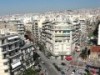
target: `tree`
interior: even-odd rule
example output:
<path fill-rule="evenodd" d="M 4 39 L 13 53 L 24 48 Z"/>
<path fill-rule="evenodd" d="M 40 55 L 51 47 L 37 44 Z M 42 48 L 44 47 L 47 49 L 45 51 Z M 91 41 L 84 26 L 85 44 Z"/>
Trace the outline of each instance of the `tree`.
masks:
<path fill-rule="evenodd" d="M 26 30 L 25 37 L 25 38 L 30 40 L 30 41 L 34 42 L 34 38 L 31 32 L 32 31 Z"/>
<path fill-rule="evenodd" d="M 85 59 L 85 61 L 90 53 L 90 51 L 86 48 L 83 50 L 82 51 L 79 56 L 83 59 Z"/>
<path fill-rule="evenodd" d="M 86 74 L 84 75 L 91 75 L 90 71 L 87 69 L 85 69 Z"/>
<path fill-rule="evenodd" d="M 20 75 L 38 75 L 38 71 L 37 73 L 34 69 L 30 68 L 26 70 L 23 72 L 24 73 Z"/>

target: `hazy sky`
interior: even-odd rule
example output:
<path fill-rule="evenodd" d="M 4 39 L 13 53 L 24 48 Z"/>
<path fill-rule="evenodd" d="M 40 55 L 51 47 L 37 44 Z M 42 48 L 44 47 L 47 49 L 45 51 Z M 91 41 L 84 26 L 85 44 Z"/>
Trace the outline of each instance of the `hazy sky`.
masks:
<path fill-rule="evenodd" d="M 32 12 L 44 12 L 50 10 L 58 10 L 71 9 L 86 8 L 93 8 L 100 7 L 100 0 L 0 0 L 0 15 L 10 14 L 8 13 L 13 14 L 20 13 L 24 13 L 27 12 L 25 13 Z"/>

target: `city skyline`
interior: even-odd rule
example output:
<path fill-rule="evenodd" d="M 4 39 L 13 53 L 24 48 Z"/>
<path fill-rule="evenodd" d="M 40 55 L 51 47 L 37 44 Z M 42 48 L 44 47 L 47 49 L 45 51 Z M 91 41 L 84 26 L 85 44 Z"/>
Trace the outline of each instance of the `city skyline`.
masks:
<path fill-rule="evenodd" d="M 40 12 L 38 13 L 45 12 L 52 10 L 54 11 L 59 10 L 57 11 L 62 10 L 77 9 L 90 8 L 99 8 L 100 6 L 100 1 L 98 0 L 23 0 L 25 1 L 21 0 L 15 0 L 17 1 L 13 0 L 1 0 L 0 3 L 0 10 L 1 8 L 0 15 L 16 14 L 31 13 L 35 13 Z"/>

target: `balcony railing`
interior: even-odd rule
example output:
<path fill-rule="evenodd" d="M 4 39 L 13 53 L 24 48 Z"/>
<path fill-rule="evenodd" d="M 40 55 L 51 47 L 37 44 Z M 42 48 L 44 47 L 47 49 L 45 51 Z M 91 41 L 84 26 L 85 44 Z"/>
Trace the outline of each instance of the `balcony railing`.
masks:
<path fill-rule="evenodd" d="M 56 37 L 70 37 L 70 34 L 55 34 Z"/>
<path fill-rule="evenodd" d="M 10 59 L 20 55 L 23 53 L 18 52 L 8 57 L 10 58 Z"/>
<path fill-rule="evenodd" d="M 18 47 L 7 50 L 10 52 L 11 51 L 15 51 L 13 50 L 19 49 L 19 45 Z"/>
<path fill-rule="evenodd" d="M 7 42 L 1 45 L 0 46 L 4 46 L 16 43 L 17 42 L 19 42 L 19 40 L 15 40 L 17 41 Z"/>

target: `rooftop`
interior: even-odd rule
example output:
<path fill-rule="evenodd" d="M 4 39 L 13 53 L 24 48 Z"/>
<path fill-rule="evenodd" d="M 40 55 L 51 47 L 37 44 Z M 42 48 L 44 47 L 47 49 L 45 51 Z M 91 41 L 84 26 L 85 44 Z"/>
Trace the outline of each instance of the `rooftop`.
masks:
<path fill-rule="evenodd" d="M 91 46 L 90 50 L 92 51 L 90 52 L 100 52 L 100 46 L 94 46 L 96 45 L 92 46 Z"/>

